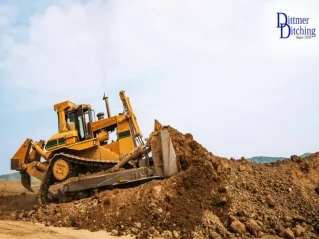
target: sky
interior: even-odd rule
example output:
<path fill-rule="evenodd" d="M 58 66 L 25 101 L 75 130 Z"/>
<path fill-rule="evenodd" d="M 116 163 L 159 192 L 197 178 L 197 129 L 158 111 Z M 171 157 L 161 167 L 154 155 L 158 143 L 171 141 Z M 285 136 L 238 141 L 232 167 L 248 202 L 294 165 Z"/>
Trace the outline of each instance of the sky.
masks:
<path fill-rule="evenodd" d="M 319 2 L 315 0 L 240 0 L 200 0 L 196 1 L 186 0 L 145 0 L 39 1 L 0 1 L 0 113 L 1 121 L 0 174 L 10 172 L 10 159 L 27 137 L 36 141 L 48 138 L 57 132 L 57 116 L 53 109 L 54 104 L 68 99 L 76 104 L 89 103 L 94 107 L 96 113 L 106 110 L 102 99 L 104 92 L 109 98 L 113 115 L 120 113 L 122 109 L 119 92 L 124 89 L 130 98 L 143 134 L 146 138 L 153 129 L 154 119 L 158 119 L 163 125 L 169 125 L 184 133 L 191 133 L 195 139 L 214 154 L 226 157 L 279 156 L 287 157 L 291 155 L 319 151 L 318 135 L 319 131 L 319 66 L 319 36 L 309 39 L 296 39 L 294 35 L 287 39 L 280 39 L 280 29 L 276 28 L 277 12 L 284 12 L 290 16 L 310 18 L 308 27 L 319 31 Z"/>

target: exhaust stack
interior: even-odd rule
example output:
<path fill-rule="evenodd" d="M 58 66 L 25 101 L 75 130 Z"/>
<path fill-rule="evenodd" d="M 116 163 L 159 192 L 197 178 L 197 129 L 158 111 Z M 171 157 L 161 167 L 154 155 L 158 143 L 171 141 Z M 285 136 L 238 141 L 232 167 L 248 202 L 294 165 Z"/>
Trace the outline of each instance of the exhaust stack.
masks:
<path fill-rule="evenodd" d="M 109 104 L 108 97 L 105 96 L 105 92 L 103 98 L 103 99 L 105 102 L 107 114 L 108 118 L 111 117 L 111 113 Z"/>

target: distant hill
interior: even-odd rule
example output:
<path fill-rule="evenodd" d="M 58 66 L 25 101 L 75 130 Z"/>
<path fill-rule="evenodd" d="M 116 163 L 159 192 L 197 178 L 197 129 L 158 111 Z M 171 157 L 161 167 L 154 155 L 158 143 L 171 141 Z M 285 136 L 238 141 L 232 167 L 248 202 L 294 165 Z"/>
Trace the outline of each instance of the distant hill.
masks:
<path fill-rule="evenodd" d="M 21 177 L 19 172 L 15 172 L 15 173 L 0 175 L 0 180 L 4 180 L 17 181 L 21 181 Z M 31 177 L 31 181 L 37 181 L 39 180 L 33 177 Z"/>
<path fill-rule="evenodd" d="M 312 154 L 313 153 L 305 153 L 299 156 L 300 157 L 305 158 L 306 157 Z"/>
<path fill-rule="evenodd" d="M 274 162 L 285 159 L 285 157 L 277 157 L 261 156 L 254 156 L 256 157 L 248 158 L 247 160 L 258 163 L 269 163 Z M 310 155 L 312 153 L 305 153 L 299 156 L 300 157 L 304 158 Z"/>
<path fill-rule="evenodd" d="M 19 172 L 16 172 L 16 173 L 1 175 L 0 176 L 0 180 L 5 180 L 16 181 L 20 181 L 20 179 L 21 177 Z"/>

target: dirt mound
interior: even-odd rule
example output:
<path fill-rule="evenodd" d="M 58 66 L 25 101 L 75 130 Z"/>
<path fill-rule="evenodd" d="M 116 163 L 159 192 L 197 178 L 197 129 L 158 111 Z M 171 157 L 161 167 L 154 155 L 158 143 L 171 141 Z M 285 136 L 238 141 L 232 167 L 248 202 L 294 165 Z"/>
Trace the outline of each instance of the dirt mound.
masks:
<path fill-rule="evenodd" d="M 0 181 L 0 211 L 4 212 L 20 210 L 30 210 L 34 207 L 33 206 L 37 204 L 36 195 L 33 193 L 28 192 L 21 184 L 20 182 L 10 181 Z M 34 183 L 32 186 L 35 190 L 36 192 L 39 187 L 40 183 Z"/>
<path fill-rule="evenodd" d="M 150 182 L 131 189 L 118 189 L 97 194 L 90 198 L 74 202 L 57 205 L 53 204 L 43 207 L 36 207 L 28 211 L 18 211 L 10 214 L 2 213 L 2 218 L 19 219 L 41 222 L 56 226 L 68 226 L 87 229 L 94 231 L 103 229 L 119 235 L 126 234 L 136 234 L 138 238 L 160 237 L 165 238 L 256 238 L 271 235 L 276 235 L 287 238 L 318 238 L 319 229 L 319 154 L 314 154 L 304 159 L 294 156 L 283 161 L 269 164 L 258 164 L 249 162 L 245 159 L 231 160 L 213 155 L 193 139 L 191 134 L 183 134 L 168 126 L 182 171 L 178 174 L 168 179 Z"/>

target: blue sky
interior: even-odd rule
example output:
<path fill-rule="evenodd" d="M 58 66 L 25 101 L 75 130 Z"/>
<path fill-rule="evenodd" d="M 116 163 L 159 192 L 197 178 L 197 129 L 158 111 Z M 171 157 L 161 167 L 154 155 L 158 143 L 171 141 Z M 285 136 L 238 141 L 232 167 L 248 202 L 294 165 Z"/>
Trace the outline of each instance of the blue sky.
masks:
<path fill-rule="evenodd" d="M 97 112 L 105 111 L 102 99 L 104 91 L 109 96 L 113 114 L 122 111 L 118 92 L 124 88 L 131 99 L 143 132 L 146 137 L 152 130 L 154 119 L 174 127 L 185 133 L 189 132 L 202 144 L 214 154 L 229 157 L 249 157 L 258 155 L 285 156 L 319 151 L 317 136 L 319 132 L 319 83 L 318 79 L 319 45 L 319 36 L 309 40 L 279 39 L 279 31 L 276 27 L 276 11 L 282 11 L 293 16 L 310 17 L 309 26 L 319 28 L 319 2 L 315 0 L 294 1 L 234 0 L 202 0 L 194 2 L 190 0 L 133 1 L 55 1 L 0 1 L 0 129 L 2 133 L 0 150 L 1 164 L 0 173 L 10 173 L 10 159 L 25 138 L 29 137 L 35 140 L 46 139 L 57 132 L 56 115 L 52 108 L 55 103 L 65 100 L 70 100 L 76 103 L 91 103 Z"/>

